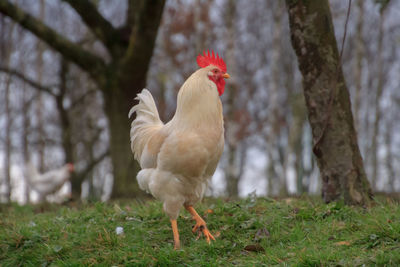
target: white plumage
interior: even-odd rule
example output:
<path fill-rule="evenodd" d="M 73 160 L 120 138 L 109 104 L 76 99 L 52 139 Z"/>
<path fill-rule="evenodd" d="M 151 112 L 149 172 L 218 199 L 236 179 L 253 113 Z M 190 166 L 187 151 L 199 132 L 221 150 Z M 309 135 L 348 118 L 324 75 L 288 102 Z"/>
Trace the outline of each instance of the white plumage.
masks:
<path fill-rule="evenodd" d="M 25 174 L 29 186 L 32 190 L 36 191 L 39 195 L 39 201 L 41 202 L 45 200 L 46 196 L 54 193 L 60 189 L 64 184 L 66 182 L 70 179 L 71 173 L 74 169 L 73 165 L 69 163 L 58 169 L 53 170 L 40 174 L 35 166 L 30 162 L 26 166 Z"/>
<path fill-rule="evenodd" d="M 172 120 L 165 124 L 160 120 L 156 105 L 150 92 L 146 88 L 136 97 L 139 103 L 130 110 L 129 117 L 136 112 L 136 119 L 132 122 L 130 134 L 131 140 L 131 148 L 135 158 L 139 162 L 142 169 L 137 176 L 138 183 L 141 189 L 150 193 L 155 197 L 163 202 L 163 208 L 172 221 L 177 219 L 180 210 L 183 205 L 193 215 L 195 220 L 205 228 L 205 223 L 191 207 L 203 198 L 208 182 L 214 173 L 223 150 L 224 138 L 222 107 L 216 84 L 208 77 L 215 72 L 215 66 L 211 65 L 198 70 L 189 77 L 180 89 L 178 95 L 176 112 Z M 179 248 L 179 242 L 176 238 L 174 231 L 175 248 Z M 211 236 L 207 229 L 207 239 Z M 230 77 L 225 74 L 220 77 Z"/>

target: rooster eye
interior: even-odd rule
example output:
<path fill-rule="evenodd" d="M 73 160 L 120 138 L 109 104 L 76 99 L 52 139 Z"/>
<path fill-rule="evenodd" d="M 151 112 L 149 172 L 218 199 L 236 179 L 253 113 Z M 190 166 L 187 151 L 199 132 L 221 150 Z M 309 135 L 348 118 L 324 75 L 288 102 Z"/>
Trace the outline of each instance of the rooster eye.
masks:
<path fill-rule="evenodd" d="M 216 69 L 214 69 L 213 72 L 216 73 L 219 71 Z"/>

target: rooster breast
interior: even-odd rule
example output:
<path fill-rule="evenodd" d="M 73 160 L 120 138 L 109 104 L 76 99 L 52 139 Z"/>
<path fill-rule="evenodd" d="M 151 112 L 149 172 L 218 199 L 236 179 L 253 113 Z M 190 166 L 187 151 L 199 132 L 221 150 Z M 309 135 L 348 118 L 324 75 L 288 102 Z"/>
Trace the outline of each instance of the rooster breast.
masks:
<path fill-rule="evenodd" d="M 158 168 L 172 173 L 180 177 L 180 179 L 185 180 L 202 181 L 213 154 L 217 153 L 216 148 L 219 140 L 209 140 L 197 133 L 191 132 L 175 132 L 169 136 L 160 151 L 158 163 Z"/>
<path fill-rule="evenodd" d="M 166 138 L 158 156 L 157 169 L 170 174 L 180 183 L 175 189 L 182 192 L 174 192 L 185 195 L 185 202 L 193 204 L 202 198 L 208 182 L 214 173 L 223 150 L 224 139 L 223 134 L 223 127 L 218 131 L 196 129 L 198 131 L 174 131 L 171 135 Z"/>
<path fill-rule="evenodd" d="M 155 197 L 165 203 L 165 211 L 172 217 L 177 217 L 177 207 L 183 204 L 193 205 L 202 199 L 209 180 L 214 173 L 223 150 L 224 141 L 222 124 L 220 129 L 214 130 L 205 129 L 189 130 L 182 131 L 175 128 L 171 125 L 165 125 L 167 130 L 163 137 L 163 141 L 159 149 L 156 166 L 150 167 L 139 172 L 138 177 L 139 184 L 141 188 L 149 192 Z M 150 153 L 151 145 L 147 145 L 143 157 Z"/>

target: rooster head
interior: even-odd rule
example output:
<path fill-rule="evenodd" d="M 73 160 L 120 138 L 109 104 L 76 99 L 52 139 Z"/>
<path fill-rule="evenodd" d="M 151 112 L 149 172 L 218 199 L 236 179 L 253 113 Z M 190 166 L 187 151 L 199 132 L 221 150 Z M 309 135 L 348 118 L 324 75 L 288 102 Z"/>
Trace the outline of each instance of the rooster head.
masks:
<path fill-rule="evenodd" d="M 70 173 L 74 171 L 74 165 L 72 163 L 68 163 L 66 164 L 68 169 L 68 170 Z"/>
<path fill-rule="evenodd" d="M 225 71 L 227 70 L 226 65 L 222 58 L 220 58 L 218 54 L 215 55 L 213 49 L 210 55 L 210 53 L 208 49 L 207 54 L 204 50 L 203 55 L 199 54 L 197 57 L 197 63 L 199 67 L 204 68 L 209 67 L 210 71 L 209 70 L 207 74 L 209 79 L 215 83 L 217 87 L 219 95 L 221 96 L 223 94 L 225 86 L 225 79 L 229 78 L 231 76 Z"/>

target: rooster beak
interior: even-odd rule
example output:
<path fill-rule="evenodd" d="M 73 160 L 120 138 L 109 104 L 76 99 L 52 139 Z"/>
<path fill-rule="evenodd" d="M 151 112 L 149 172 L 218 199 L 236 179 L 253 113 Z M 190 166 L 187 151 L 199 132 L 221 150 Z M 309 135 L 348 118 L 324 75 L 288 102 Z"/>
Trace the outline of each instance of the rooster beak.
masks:
<path fill-rule="evenodd" d="M 225 73 L 221 76 L 226 79 L 230 78 L 230 75 L 227 73 Z"/>

